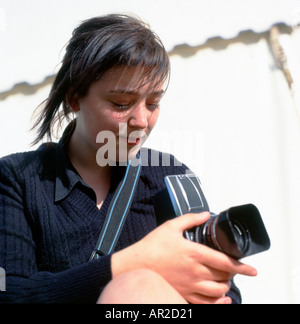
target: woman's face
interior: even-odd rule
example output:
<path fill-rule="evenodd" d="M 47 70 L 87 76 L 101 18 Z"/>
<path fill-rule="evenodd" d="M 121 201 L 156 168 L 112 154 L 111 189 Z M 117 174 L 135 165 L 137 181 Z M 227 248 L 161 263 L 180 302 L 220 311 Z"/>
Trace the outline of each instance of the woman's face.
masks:
<path fill-rule="evenodd" d="M 72 108 L 77 111 L 76 135 L 85 147 L 96 151 L 111 141 L 110 149 L 115 151 L 117 161 L 124 160 L 124 149 L 129 159 L 134 157 L 130 155 L 136 154 L 151 132 L 157 121 L 159 113 L 159 104 L 164 94 L 163 84 L 147 83 L 141 76 L 142 71 L 141 68 L 127 68 L 117 67 L 110 70 L 98 81 L 94 82 L 91 86 L 86 96 L 77 100 L 77 109 Z M 114 136 L 114 143 L 112 136 Z"/>

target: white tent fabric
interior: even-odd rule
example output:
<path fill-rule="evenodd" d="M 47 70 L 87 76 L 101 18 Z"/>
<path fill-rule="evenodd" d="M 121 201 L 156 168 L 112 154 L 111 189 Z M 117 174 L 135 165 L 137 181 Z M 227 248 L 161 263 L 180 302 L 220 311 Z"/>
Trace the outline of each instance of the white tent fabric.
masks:
<path fill-rule="evenodd" d="M 8 90 L 17 83 L 26 82 L 33 84 L 41 82 L 45 77 L 54 73 L 63 55 L 63 47 L 69 39 L 74 28 L 83 20 L 93 16 L 114 12 L 133 13 L 151 24 L 152 28 L 158 32 L 168 50 L 179 44 L 187 44 L 197 46 L 205 43 L 207 39 L 214 37 L 233 38 L 237 36 L 239 32 L 250 29 L 259 32 L 268 30 L 273 23 L 284 22 L 292 26 L 300 21 L 300 5 L 298 0 L 228 0 L 224 1 L 218 0 L 163 0 L 157 1 L 141 0 L 85 0 L 84 4 L 80 1 L 68 0 L 58 1 L 42 0 L 2 0 L 0 4 L 0 69 L 5 78 L 0 78 L 0 92 Z"/>
<path fill-rule="evenodd" d="M 76 22 L 92 14 L 113 11 L 131 11 L 148 20 L 165 42 L 169 51 L 177 45 L 186 43 L 198 47 L 192 49 L 187 46 L 171 52 L 172 78 L 168 92 L 162 103 L 160 119 L 146 145 L 154 148 L 173 153 L 180 160 L 185 163 L 199 176 L 212 211 L 219 212 L 231 206 L 252 202 L 259 208 L 273 243 L 270 251 L 244 260 L 257 268 L 260 275 L 256 278 L 237 277 L 236 281 L 242 291 L 245 303 L 300 303 L 300 260 L 298 256 L 300 245 L 299 189 L 300 183 L 300 115 L 299 111 L 300 79 L 300 32 L 298 28 L 291 34 L 281 35 L 281 42 L 286 52 L 294 80 L 294 94 L 290 89 L 283 73 L 276 65 L 267 34 L 242 34 L 224 47 L 219 46 L 220 39 L 216 39 L 208 45 L 203 45 L 207 39 L 217 36 L 231 38 L 248 29 L 260 31 L 268 30 L 274 23 L 300 21 L 299 1 L 254 0 L 222 1 L 212 0 L 200 2 L 189 0 L 173 2 L 161 0 L 154 6 L 147 1 L 106 1 L 85 1 L 85 10 L 76 2 L 67 0 L 57 5 L 55 0 L 49 1 L 47 10 L 51 18 L 57 15 L 52 24 L 48 15 L 34 17 L 30 10 L 22 8 L 23 3 L 41 14 L 42 6 L 41 1 L 4 1 L 5 24 L 0 26 L 0 37 L 9 37 L 4 43 L 9 49 L 5 55 L 0 50 L 0 61 L 6 74 L 1 80 L 0 89 L 6 89 L 19 81 L 33 83 L 39 82 L 53 72 L 53 67 L 59 62 L 58 53 L 68 38 Z M 4 101 L 0 101 L 0 133 L 1 137 L 0 156 L 29 148 L 29 144 L 34 135 L 29 133 L 31 112 L 47 96 L 50 89 L 47 85 L 31 96 L 11 95 Z M 19 3 L 18 11 L 28 13 L 14 25 L 25 26 L 39 20 L 39 27 L 34 34 L 37 38 L 30 39 L 30 32 L 24 26 L 24 35 L 20 29 L 12 33 L 10 20 L 14 11 L 8 10 L 8 3 Z M 22 44 L 23 56 L 12 51 Z M 198 24 L 199 34 L 193 32 L 193 21 Z M 60 9 L 64 13 L 65 29 L 60 19 Z M 56 45 L 52 36 L 55 29 L 57 34 Z M 233 12 L 233 3 L 240 13 Z M 8 71 L 19 70 L 10 76 Z M 218 3 L 219 13 L 214 9 Z M 62 34 L 56 31 L 57 25 Z M 253 11 L 249 10 L 251 4 Z"/>

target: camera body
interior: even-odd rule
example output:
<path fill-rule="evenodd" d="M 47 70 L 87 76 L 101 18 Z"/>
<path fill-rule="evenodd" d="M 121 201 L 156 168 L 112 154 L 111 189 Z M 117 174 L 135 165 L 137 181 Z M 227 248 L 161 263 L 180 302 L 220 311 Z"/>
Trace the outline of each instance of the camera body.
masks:
<path fill-rule="evenodd" d="M 224 253 L 236 259 L 240 259 L 252 255 L 268 250 L 270 247 L 270 240 L 259 211 L 253 204 L 247 204 L 230 208 L 222 212 L 218 215 L 213 214 L 208 222 L 200 226 L 187 230 L 184 234 L 188 240 L 202 244 Z M 166 188 L 154 197 L 154 203 L 158 225 L 169 219 L 189 213 L 199 213 L 210 210 L 202 190 L 200 182 L 197 176 L 193 174 L 166 176 L 165 178 Z"/>

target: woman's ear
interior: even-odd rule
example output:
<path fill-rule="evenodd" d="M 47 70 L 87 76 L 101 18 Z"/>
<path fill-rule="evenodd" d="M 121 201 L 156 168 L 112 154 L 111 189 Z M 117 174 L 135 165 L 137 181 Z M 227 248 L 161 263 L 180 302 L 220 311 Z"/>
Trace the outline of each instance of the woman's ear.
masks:
<path fill-rule="evenodd" d="M 67 96 L 67 101 L 69 105 L 74 112 L 78 112 L 80 109 L 79 103 L 78 96 L 77 94 L 74 94 L 70 91 L 68 91 Z"/>

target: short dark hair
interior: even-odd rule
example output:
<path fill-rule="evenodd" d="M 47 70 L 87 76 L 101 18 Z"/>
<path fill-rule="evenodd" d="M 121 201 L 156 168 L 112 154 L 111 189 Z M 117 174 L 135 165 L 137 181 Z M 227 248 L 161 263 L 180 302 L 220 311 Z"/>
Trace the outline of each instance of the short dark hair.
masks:
<path fill-rule="evenodd" d="M 51 140 L 52 136 L 53 127 L 56 122 L 62 123 L 65 117 L 69 119 L 72 112 L 67 100 L 67 93 L 71 96 L 75 94 L 80 98 L 84 97 L 88 92 L 90 85 L 101 78 L 108 70 L 116 66 L 133 67 L 143 66 L 143 79 L 150 81 L 158 80 L 160 82 L 168 81 L 170 73 L 170 64 L 168 54 L 163 45 L 159 37 L 152 31 L 148 25 L 143 22 L 138 18 L 125 15 L 112 14 L 86 20 L 73 31 L 72 37 L 67 45 L 65 54 L 60 69 L 57 74 L 48 98 L 40 106 L 41 110 L 35 123 L 33 129 L 37 128 L 37 136 L 34 142 L 35 145 L 46 136 Z"/>

